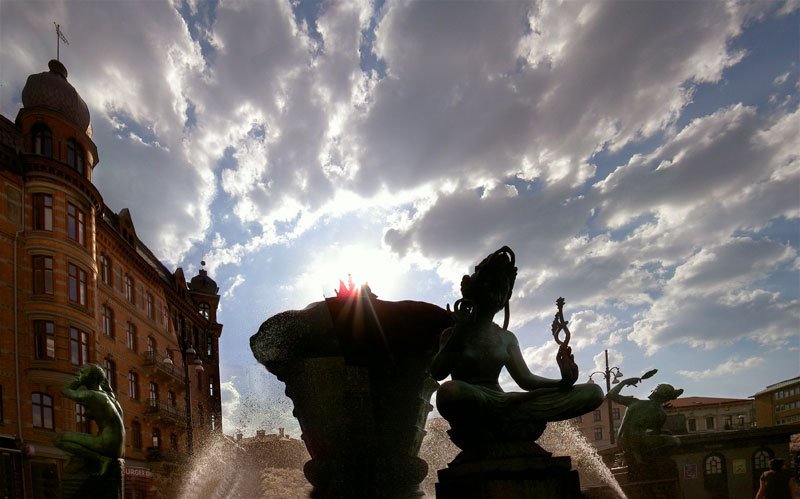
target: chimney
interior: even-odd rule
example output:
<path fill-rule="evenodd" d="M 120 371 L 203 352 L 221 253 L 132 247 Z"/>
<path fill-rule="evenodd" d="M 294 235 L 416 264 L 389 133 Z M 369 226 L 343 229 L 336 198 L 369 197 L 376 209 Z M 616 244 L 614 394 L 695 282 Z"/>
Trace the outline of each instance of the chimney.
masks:
<path fill-rule="evenodd" d="M 242 438 L 243 438 L 243 434 L 241 432 L 237 432 L 236 435 L 236 440 L 237 442 L 241 442 Z"/>
<path fill-rule="evenodd" d="M 278 428 L 279 436 L 280 438 L 284 438 L 285 434 L 284 433 L 285 429 L 281 427 L 282 428 Z"/>
<path fill-rule="evenodd" d="M 256 432 L 256 436 L 259 437 L 265 437 L 266 435 L 266 431 L 264 430 L 257 430 Z"/>

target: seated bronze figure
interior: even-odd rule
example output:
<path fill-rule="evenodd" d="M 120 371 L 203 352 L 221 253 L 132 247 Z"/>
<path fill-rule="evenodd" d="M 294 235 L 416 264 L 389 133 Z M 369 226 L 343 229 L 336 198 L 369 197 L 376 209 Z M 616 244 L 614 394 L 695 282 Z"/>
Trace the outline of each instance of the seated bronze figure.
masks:
<path fill-rule="evenodd" d="M 594 384 L 576 384 L 578 369 L 567 340 L 561 342 L 556 358 L 562 379 L 548 379 L 531 373 L 523 358 L 518 341 L 514 334 L 506 329 L 508 320 L 508 305 L 517 273 L 514 254 L 510 248 L 504 247 L 482 260 L 471 276 L 464 276 L 461 283 L 462 298 L 454 305 L 455 325 L 442 332 L 439 351 L 432 364 L 431 374 L 437 381 L 452 376 L 438 390 L 436 404 L 440 413 L 451 425 L 450 437 L 462 449 L 492 446 L 506 442 L 534 442 L 543 432 L 548 421 L 566 420 L 591 411 L 602 404 L 604 396 L 601 388 Z M 523 392 L 505 392 L 499 385 L 498 378 L 504 366 Z M 506 325 L 502 328 L 493 322 L 493 318 L 502 308 L 506 308 Z M 552 331 L 557 338 L 557 327 Z"/>

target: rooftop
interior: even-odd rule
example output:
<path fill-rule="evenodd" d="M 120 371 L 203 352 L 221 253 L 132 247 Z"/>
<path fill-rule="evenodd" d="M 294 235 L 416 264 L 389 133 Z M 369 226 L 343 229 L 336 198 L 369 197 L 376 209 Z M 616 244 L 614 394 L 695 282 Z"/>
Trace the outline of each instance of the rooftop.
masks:
<path fill-rule="evenodd" d="M 717 397 L 681 397 L 670 402 L 670 408 L 682 408 L 708 406 L 713 406 L 735 404 L 753 403 L 750 399 L 719 398 Z"/>
<path fill-rule="evenodd" d="M 800 376 L 789 379 L 770 385 L 768 385 L 765 389 L 758 392 L 750 397 L 754 397 L 758 395 L 770 392 L 789 386 L 800 383 Z"/>

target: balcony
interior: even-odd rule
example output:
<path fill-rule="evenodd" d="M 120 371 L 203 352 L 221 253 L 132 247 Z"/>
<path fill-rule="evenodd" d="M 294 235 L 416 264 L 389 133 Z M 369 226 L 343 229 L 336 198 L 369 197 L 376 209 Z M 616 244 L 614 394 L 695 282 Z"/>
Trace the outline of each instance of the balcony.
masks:
<path fill-rule="evenodd" d="M 153 399 L 149 399 L 145 408 L 145 417 L 148 421 L 175 425 L 181 427 L 186 427 L 186 412 L 166 403 Z"/>
<path fill-rule="evenodd" d="M 149 351 L 142 354 L 144 361 L 143 366 L 148 373 L 170 384 L 182 387 L 185 383 L 185 378 L 183 369 L 170 363 L 164 363 L 165 357 L 160 355 L 154 351 Z"/>

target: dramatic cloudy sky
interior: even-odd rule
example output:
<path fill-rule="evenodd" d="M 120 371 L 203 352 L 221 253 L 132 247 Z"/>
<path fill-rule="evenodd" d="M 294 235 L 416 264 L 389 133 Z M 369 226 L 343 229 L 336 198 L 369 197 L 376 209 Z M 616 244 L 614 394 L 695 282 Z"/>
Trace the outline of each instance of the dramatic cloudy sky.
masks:
<path fill-rule="evenodd" d="M 632 393 L 645 396 L 657 381 L 684 387 L 687 395 L 747 397 L 765 386 L 800 374 L 800 147 L 798 2 L 388 2 L 221 1 L 217 2 L 30 2 L 0 1 L 0 112 L 13 120 L 27 74 L 42 72 L 55 53 L 54 20 L 60 23 L 71 44 L 60 51 L 71 81 L 89 105 L 100 161 L 95 178 L 107 204 L 116 211 L 130 207 L 139 236 L 169 265 L 194 273 L 203 257 L 223 292 L 221 357 L 226 431 L 283 425 L 290 410 L 279 383 L 252 360 L 247 341 L 266 317 L 331 296 L 340 276 L 368 280 L 381 299 L 422 299 L 443 306 L 456 300 L 459 278 L 485 255 L 505 244 L 516 250 L 519 274 L 511 307 L 511 322 L 533 371 L 555 377 L 555 345 L 547 331 L 557 296 L 565 296 L 582 380 L 599 364 L 604 348 L 628 376 L 659 367 L 657 378 Z"/>

